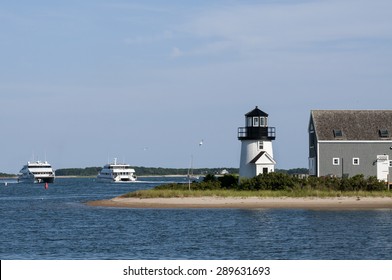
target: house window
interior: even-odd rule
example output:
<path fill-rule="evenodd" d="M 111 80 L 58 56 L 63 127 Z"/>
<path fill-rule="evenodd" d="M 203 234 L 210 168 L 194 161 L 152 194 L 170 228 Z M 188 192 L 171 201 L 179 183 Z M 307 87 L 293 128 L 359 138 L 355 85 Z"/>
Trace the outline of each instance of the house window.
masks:
<path fill-rule="evenodd" d="M 360 163 L 360 162 L 359 158 L 353 158 L 353 165 L 359 165 Z"/>
<path fill-rule="evenodd" d="M 263 150 L 264 149 L 263 145 L 263 141 L 258 141 L 258 148 L 259 150 Z"/>
<path fill-rule="evenodd" d="M 389 136 L 389 131 L 386 129 L 380 129 L 379 132 L 379 136 L 382 138 L 388 138 Z"/>
<path fill-rule="evenodd" d="M 333 158 L 333 165 L 339 165 L 340 163 L 340 159 L 338 158 Z"/>
<path fill-rule="evenodd" d="M 389 167 L 392 167 L 392 160 L 390 160 L 389 163 Z"/>
<path fill-rule="evenodd" d="M 335 129 L 333 130 L 334 136 L 335 138 L 339 138 L 343 137 L 343 133 L 341 129 Z"/>

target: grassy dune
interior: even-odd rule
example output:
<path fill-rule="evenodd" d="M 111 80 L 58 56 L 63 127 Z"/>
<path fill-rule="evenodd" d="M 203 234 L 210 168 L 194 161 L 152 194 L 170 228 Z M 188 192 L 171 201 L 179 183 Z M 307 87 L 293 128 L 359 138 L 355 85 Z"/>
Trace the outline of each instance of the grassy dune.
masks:
<path fill-rule="evenodd" d="M 268 190 L 252 191 L 224 190 L 220 189 L 216 190 L 194 190 L 152 189 L 150 190 L 144 190 L 128 193 L 121 196 L 121 197 L 150 198 L 193 197 L 203 197 L 207 196 L 226 197 L 238 197 L 242 198 L 249 197 L 291 197 L 295 198 L 304 197 L 316 197 L 320 198 L 335 197 L 392 197 L 392 192 L 384 191 L 343 191 L 332 191 L 310 190 L 286 190 L 270 191 Z"/>

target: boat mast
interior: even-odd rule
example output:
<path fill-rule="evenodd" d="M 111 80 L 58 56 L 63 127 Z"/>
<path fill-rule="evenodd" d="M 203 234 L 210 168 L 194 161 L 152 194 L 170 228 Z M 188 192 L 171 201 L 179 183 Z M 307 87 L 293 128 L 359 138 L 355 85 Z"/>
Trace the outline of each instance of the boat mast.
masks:
<path fill-rule="evenodd" d="M 193 155 L 191 155 L 190 169 L 189 167 L 188 172 L 188 189 L 190 190 L 191 183 L 191 179 L 193 176 Z"/>

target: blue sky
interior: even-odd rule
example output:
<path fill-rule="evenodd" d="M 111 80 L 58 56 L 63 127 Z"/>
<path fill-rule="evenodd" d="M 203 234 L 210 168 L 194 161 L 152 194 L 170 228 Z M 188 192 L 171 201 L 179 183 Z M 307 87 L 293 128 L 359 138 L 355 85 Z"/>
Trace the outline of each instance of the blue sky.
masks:
<path fill-rule="evenodd" d="M 97 166 L 105 164 L 109 158 L 116 157 L 133 165 L 163 167 L 188 167 L 192 154 L 195 167 L 239 167 L 240 143 L 237 139 L 237 128 L 244 125 L 244 115 L 257 105 L 269 114 L 270 125 L 277 128 L 277 138 L 273 146 L 278 168 L 307 167 L 308 122 L 311 109 L 390 109 L 392 102 L 392 2 L 387 0 L 251 1 L 222 0 L 200 1 L 101 1 L 97 0 L 71 1 L 32 1 L 22 0 L 0 2 L 0 172 L 17 173 L 24 163 L 32 158 L 50 161 L 55 168 Z M 201 138 L 205 143 L 199 148 Z"/>

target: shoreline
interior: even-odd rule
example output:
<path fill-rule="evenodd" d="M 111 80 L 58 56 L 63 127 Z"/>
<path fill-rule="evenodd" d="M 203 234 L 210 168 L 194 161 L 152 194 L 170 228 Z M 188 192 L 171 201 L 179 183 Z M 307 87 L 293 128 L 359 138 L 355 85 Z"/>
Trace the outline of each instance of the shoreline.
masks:
<path fill-rule="evenodd" d="M 126 198 L 116 197 L 108 200 L 91 201 L 84 203 L 89 206 L 102 207 L 133 208 L 160 209 L 178 209 L 182 208 L 197 209 L 253 209 L 303 209 L 326 210 L 355 210 L 378 209 L 392 209 L 392 198 L 386 197 L 359 197 L 319 198 L 315 197 L 307 198 L 290 198 L 286 197 L 276 198 L 248 197 L 250 198 L 222 197 L 194 197 L 172 198 Z"/>

